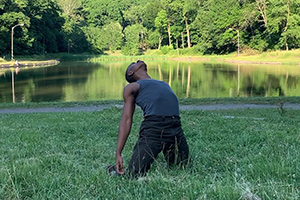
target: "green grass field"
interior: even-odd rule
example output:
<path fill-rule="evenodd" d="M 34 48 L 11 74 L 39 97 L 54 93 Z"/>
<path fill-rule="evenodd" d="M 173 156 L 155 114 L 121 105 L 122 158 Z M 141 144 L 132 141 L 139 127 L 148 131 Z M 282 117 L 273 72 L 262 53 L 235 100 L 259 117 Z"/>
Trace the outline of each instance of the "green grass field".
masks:
<path fill-rule="evenodd" d="M 0 114 L 0 156 L 0 199 L 160 199 L 219 199 L 226 200 L 251 199 L 255 200 L 260 199 L 300 199 L 300 133 L 299 129 L 300 117 L 300 110 L 286 110 L 282 113 L 277 109 L 258 109 L 207 111 L 185 111 L 181 112 L 183 127 L 190 147 L 192 163 L 184 169 L 177 169 L 169 170 L 165 168 L 163 157 L 159 157 L 152 167 L 146 180 L 130 180 L 123 178 L 109 177 L 105 170 L 107 165 L 114 163 L 114 158 L 119 121 L 122 113 L 121 109 L 114 108 L 98 112 L 58 113 L 8 114 Z M 137 138 L 139 125 L 142 119 L 142 114 L 138 109 L 134 116 L 134 122 L 132 130 L 123 153 L 126 165 L 130 158 L 133 146 Z"/>

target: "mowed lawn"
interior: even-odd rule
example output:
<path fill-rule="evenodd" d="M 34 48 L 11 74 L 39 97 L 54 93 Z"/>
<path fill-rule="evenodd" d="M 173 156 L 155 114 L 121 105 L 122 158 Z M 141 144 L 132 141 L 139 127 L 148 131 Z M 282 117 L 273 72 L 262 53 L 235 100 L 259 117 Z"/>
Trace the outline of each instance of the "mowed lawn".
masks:
<path fill-rule="evenodd" d="M 258 109 L 225 110 L 219 111 L 185 111 L 181 112 L 183 128 L 190 147 L 192 162 L 184 169 L 179 169 L 175 167 L 171 170 L 167 169 L 162 155 L 157 158 L 146 179 L 140 180 L 129 180 L 125 178 L 109 177 L 105 170 L 106 166 L 114 163 L 114 159 L 118 127 L 121 116 L 122 110 L 114 108 L 98 112 L 60 113 L 4 114 L 0 115 L 0 199 L 160 199 L 237 199 L 279 199 L 300 199 L 300 110 Z M 142 119 L 142 112 L 138 110 L 134 116 L 134 122 L 131 133 L 123 154 L 127 165 L 138 134 L 139 125 Z"/>

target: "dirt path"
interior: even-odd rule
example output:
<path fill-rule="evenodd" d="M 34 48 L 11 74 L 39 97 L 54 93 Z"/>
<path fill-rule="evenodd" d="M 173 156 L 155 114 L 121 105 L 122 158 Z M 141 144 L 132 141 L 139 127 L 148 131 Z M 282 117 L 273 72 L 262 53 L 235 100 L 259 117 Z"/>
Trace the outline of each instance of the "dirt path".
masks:
<path fill-rule="evenodd" d="M 66 112 L 87 112 L 102 111 L 103 109 L 107 109 L 115 107 L 118 108 L 122 108 L 122 105 L 118 104 L 113 104 L 109 105 L 89 106 L 65 107 L 61 108 L 57 107 L 39 108 L 18 108 L 4 109 L 0 109 L 0 114 L 26 113 L 45 113 Z M 279 105 L 257 104 L 216 104 L 214 105 L 182 105 L 180 106 L 180 110 L 215 110 L 236 109 L 247 109 L 268 108 L 279 108 Z M 299 110 L 300 108 L 300 104 L 292 103 L 287 103 L 283 105 L 284 110 L 285 109 L 295 109 Z"/>

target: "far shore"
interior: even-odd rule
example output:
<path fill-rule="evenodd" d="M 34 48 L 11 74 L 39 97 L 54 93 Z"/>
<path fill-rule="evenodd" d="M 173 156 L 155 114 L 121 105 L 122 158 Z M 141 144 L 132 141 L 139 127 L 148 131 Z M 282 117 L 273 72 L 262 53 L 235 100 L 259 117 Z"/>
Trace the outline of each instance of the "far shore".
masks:
<path fill-rule="evenodd" d="M 221 59 L 216 59 L 217 62 L 223 62 L 237 64 L 254 64 L 271 65 L 280 65 L 284 64 L 283 62 L 279 62 L 265 61 L 257 61 L 243 60 L 239 60 Z M 178 58 L 170 58 L 170 60 L 185 61 L 207 61 L 209 62 L 214 60 L 209 58 L 193 57 L 188 57 L 182 58 L 184 57 L 180 57 Z M 300 61 L 298 64 L 300 65 Z"/>
<path fill-rule="evenodd" d="M 248 52 L 244 52 L 237 55 L 237 52 L 226 55 L 202 55 L 198 54 L 188 55 L 187 54 L 181 55 L 175 50 L 170 51 L 169 53 L 164 55 L 158 50 L 149 50 L 143 53 L 143 55 L 129 56 L 122 55 L 120 51 L 111 52 L 109 51 L 103 53 L 105 54 L 92 54 L 88 53 L 80 54 L 71 54 L 63 53 L 53 54 L 49 54 L 45 57 L 46 56 L 32 55 L 31 57 L 25 56 L 18 56 L 15 61 L 6 61 L 0 58 L 0 68 L 8 68 L 16 66 L 16 60 L 18 60 L 20 66 L 36 66 L 52 64 L 57 64 L 59 60 L 64 61 L 84 61 L 93 62 L 129 60 L 143 59 L 146 60 L 161 60 L 159 59 L 167 60 L 186 61 L 190 62 L 194 61 L 213 62 L 217 62 L 237 64 L 248 64 L 271 65 L 296 65 L 300 66 L 300 49 L 285 51 L 274 51 L 258 53 Z"/>
<path fill-rule="evenodd" d="M 5 68 L 22 67 L 33 67 L 38 66 L 53 65 L 57 64 L 61 61 L 57 60 L 47 60 L 43 61 L 17 61 L 5 62 L 1 63 L 0 61 L 0 68 Z"/>

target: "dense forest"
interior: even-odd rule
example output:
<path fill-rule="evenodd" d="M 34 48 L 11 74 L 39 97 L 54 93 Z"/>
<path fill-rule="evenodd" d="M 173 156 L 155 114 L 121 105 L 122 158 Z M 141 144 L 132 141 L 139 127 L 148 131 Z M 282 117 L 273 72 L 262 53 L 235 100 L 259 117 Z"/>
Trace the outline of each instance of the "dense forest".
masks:
<path fill-rule="evenodd" d="M 181 53 L 187 52 L 203 54 L 224 54 L 236 51 L 238 45 L 244 51 L 288 50 L 300 47 L 300 0 L 172 0 L 46 0 L 0 0 L 0 57 L 9 57 L 11 45 L 11 32 L 14 27 L 15 54 L 22 55 L 65 52 L 76 53 L 90 52 L 99 53 L 108 50 L 112 51 L 119 50 L 125 55 L 136 55 L 148 49 L 160 49 L 163 53 L 173 49 L 180 49 Z M 24 23 L 24 26 L 13 26 Z"/>

